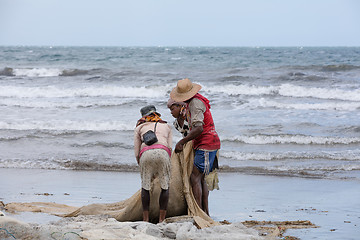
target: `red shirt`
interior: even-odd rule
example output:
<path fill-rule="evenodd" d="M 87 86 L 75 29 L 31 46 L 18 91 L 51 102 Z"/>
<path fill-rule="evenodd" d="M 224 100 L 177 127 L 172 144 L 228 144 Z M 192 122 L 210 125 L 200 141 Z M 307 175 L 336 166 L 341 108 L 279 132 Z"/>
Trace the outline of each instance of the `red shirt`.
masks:
<path fill-rule="evenodd" d="M 203 127 L 203 131 L 197 138 L 193 140 L 193 147 L 194 149 L 215 150 L 220 149 L 220 140 L 216 131 L 215 128 L 214 122 L 210 111 L 210 107 L 209 100 L 200 94 L 198 93 L 192 98 L 197 98 L 203 102 L 206 108 L 206 110 L 204 113 Z M 191 111 L 189 114 L 191 115 Z"/>

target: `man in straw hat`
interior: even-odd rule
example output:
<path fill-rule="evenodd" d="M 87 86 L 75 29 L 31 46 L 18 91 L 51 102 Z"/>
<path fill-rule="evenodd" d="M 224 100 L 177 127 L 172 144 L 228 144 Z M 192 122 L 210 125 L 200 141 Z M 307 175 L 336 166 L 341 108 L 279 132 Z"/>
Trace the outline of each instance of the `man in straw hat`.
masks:
<path fill-rule="evenodd" d="M 189 134 L 181 139 L 175 146 L 175 152 L 179 152 L 183 150 L 184 144 L 190 141 L 193 141 L 193 147 L 195 151 L 194 164 L 193 170 L 190 179 L 194 196 L 200 208 L 202 208 L 209 216 L 208 203 L 208 197 L 209 193 L 207 185 L 205 181 L 205 175 L 209 174 L 217 165 L 217 153 L 220 148 L 220 140 L 216 131 L 213 119 L 210 110 L 209 100 L 197 92 L 202 88 L 199 84 L 193 83 L 187 78 L 178 81 L 176 86 L 171 92 L 169 97 L 175 101 L 187 103 L 187 120 L 190 126 L 190 130 Z"/>

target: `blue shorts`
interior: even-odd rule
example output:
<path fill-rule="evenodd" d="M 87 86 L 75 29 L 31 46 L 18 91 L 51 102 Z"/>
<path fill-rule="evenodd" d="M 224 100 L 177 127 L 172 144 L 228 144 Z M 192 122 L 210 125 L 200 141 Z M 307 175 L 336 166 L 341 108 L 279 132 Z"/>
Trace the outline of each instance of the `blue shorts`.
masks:
<path fill-rule="evenodd" d="M 195 150 L 194 164 L 198 169 L 201 173 L 209 174 L 212 171 L 214 163 L 216 156 L 216 154 L 218 150 L 210 151 L 199 150 Z"/>

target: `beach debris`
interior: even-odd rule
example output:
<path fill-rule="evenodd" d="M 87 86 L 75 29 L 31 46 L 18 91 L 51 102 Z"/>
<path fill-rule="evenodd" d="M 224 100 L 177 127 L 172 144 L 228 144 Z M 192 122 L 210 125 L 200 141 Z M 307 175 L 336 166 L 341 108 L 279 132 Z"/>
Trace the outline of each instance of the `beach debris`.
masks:
<path fill-rule="evenodd" d="M 299 240 L 301 239 L 293 236 L 286 236 L 281 239 L 286 240 Z"/>
<path fill-rule="evenodd" d="M 315 208 L 309 207 L 311 208 L 303 208 L 295 210 L 297 211 L 302 211 L 311 212 L 315 212 L 315 211 L 319 213 L 328 213 L 328 211 L 324 210 L 322 211 Z"/>
<path fill-rule="evenodd" d="M 232 223 L 227 220 L 224 220 L 219 222 L 224 225 L 228 225 Z"/>
<path fill-rule="evenodd" d="M 164 220 L 164 223 L 178 223 L 189 222 L 194 223 L 194 220 L 192 216 L 188 215 L 183 215 L 181 216 L 169 217 Z"/>
<path fill-rule="evenodd" d="M 12 213 L 28 211 L 26 212 L 35 212 L 50 213 L 54 215 L 68 213 L 73 211 L 78 208 L 76 207 L 72 207 L 64 204 L 60 204 L 47 202 L 32 202 L 28 203 L 9 203 L 5 205 L 4 209 L 7 211 Z"/>
<path fill-rule="evenodd" d="M 52 196 L 55 194 L 47 193 L 35 193 L 35 195 L 39 195 L 40 197 L 40 195 L 47 196 Z"/>
<path fill-rule="evenodd" d="M 301 208 L 303 209 L 298 209 L 295 211 L 308 211 L 313 210 L 311 211 L 315 211 L 318 209 L 312 208 Z"/>
<path fill-rule="evenodd" d="M 264 210 L 257 210 L 254 212 L 267 212 Z"/>
<path fill-rule="evenodd" d="M 241 222 L 245 225 L 244 226 L 256 229 L 260 234 L 261 236 L 282 237 L 287 229 L 293 229 L 314 228 L 318 228 L 318 226 L 314 225 L 314 224 L 307 220 L 289 221 L 261 221 L 249 220 L 251 221 L 247 221 Z M 297 238 L 290 236 L 285 236 L 289 238 L 286 239 L 297 239 Z"/>

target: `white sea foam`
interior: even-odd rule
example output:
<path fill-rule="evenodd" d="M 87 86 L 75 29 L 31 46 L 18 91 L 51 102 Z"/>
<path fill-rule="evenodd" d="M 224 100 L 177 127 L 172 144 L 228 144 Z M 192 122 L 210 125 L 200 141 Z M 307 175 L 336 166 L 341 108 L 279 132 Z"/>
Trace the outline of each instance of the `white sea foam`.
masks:
<path fill-rule="evenodd" d="M 10 122 L 6 122 L 0 121 L 0 129 L 27 130 L 48 130 L 69 131 L 109 131 L 113 130 L 118 131 L 130 131 L 134 130 L 134 123 L 127 123 L 116 121 L 80 121 L 64 120 L 66 121 L 60 120 L 54 120 L 50 121 L 37 121 L 15 122 L 17 121 Z"/>
<path fill-rule="evenodd" d="M 289 160 L 289 159 L 301 161 L 305 160 L 322 159 L 330 160 L 335 161 L 359 161 L 360 159 L 359 151 L 346 151 L 332 152 L 326 151 L 308 152 L 297 152 L 293 151 L 283 152 L 270 152 L 266 153 L 262 152 L 251 152 L 225 151 L 221 151 L 221 157 L 232 159 L 238 161 L 249 161 L 247 160 L 256 161 L 276 161 Z"/>
<path fill-rule="evenodd" d="M 245 84 L 241 85 L 228 84 L 228 85 L 217 86 L 211 87 L 204 87 L 204 90 L 211 94 L 216 93 L 224 93 L 231 96 L 244 95 L 250 95 L 254 96 L 263 95 L 277 95 L 289 97 L 304 98 L 331 99 L 337 100 L 356 101 L 360 101 L 360 89 L 350 90 L 341 90 L 343 89 L 308 87 L 299 86 L 292 84 L 284 84 L 277 86 L 263 86 L 249 85 Z"/>
<path fill-rule="evenodd" d="M 227 84 L 229 85 L 225 85 L 210 87 L 204 87 L 204 90 L 210 93 L 210 94 L 215 93 L 224 93 L 231 96 L 231 95 L 235 96 L 240 95 L 265 95 L 274 94 L 274 92 L 278 90 L 278 88 L 274 86 L 264 86 L 244 85 L 239 85 Z"/>
<path fill-rule="evenodd" d="M 339 102 L 331 103 L 333 102 L 323 103 L 287 103 L 270 100 L 263 98 L 261 98 L 257 100 L 250 100 L 249 106 L 250 105 L 253 107 L 266 107 L 282 109 L 288 109 L 309 110 L 327 110 L 348 111 L 354 111 L 359 109 L 360 107 L 360 102 Z"/>
<path fill-rule="evenodd" d="M 151 98 L 164 97 L 167 93 L 167 89 L 159 87 L 148 88 L 146 87 L 130 87 L 122 86 L 107 85 L 103 86 L 96 86 L 81 88 L 61 88 L 54 86 L 36 87 L 4 86 L 0 86 L 0 96 L 3 97 L 28 98 L 54 98 L 77 97 L 98 97 L 102 96 L 121 97 L 142 97 Z"/>
<path fill-rule="evenodd" d="M 0 159 L 0 167 L 7 168 L 16 168 L 35 169 L 65 169 L 67 168 L 63 167 L 55 161 L 47 159 L 40 159 L 36 160 L 32 159 Z"/>
<path fill-rule="evenodd" d="M 36 77 L 52 77 L 59 76 L 62 72 L 62 70 L 55 68 L 32 68 L 26 69 L 22 68 L 24 69 L 13 69 L 13 74 L 16 76 Z"/>
<path fill-rule="evenodd" d="M 298 97 L 308 97 L 324 99 L 334 99 L 352 101 L 360 101 L 360 91 L 359 89 L 351 90 L 353 91 L 348 90 L 344 90 L 333 88 L 330 89 L 328 88 L 306 87 L 298 86 L 291 84 L 284 84 L 279 87 L 279 94 L 283 96 Z"/>
<path fill-rule="evenodd" d="M 129 103 L 129 99 L 121 98 L 111 99 L 107 99 L 99 100 L 95 98 L 93 99 L 89 98 L 78 98 L 77 101 L 67 101 L 62 98 L 52 99 L 52 101 L 45 101 L 42 99 L 32 99 L 30 102 L 29 98 L 5 98 L 0 101 L 0 106 L 16 107 L 33 108 L 83 108 L 92 107 L 113 106 L 117 106 Z"/>
<path fill-rule="evenodd" d="M 233 141 L 240 142 L 248 144 L 257 144 L 261 145 L 270 144 L 297 144 L 304 145 L 313 144 L 321 145 L 344 144 L 355 144 L 360 143 L 360 138 L 354 137 L 322 137 L 316 136 L 294 135 L 260 135 L 248 136 L 242 135 L 244 136 L 239 136 L 227 137 L 220 139 L 223 141 Z"/>
<path fill-rule="evenodd" d="M 266 167 L 266 169 L 270 170 L 281 171 L 285 172 L 290 171 L 302 172 L 304 171 L 309 172 L 316 171 L 314 172 L 319 172 L 320 171 L 328 174 L 328 172 L 339 171 L 349 171 L 360 170 L 360 164 L 352 164 L 332 165 L 314 164 L 310 166 L 296 166 L 286 165 L 276 166 Z"/>
<path fill-rule="evenodd" d="M 297 86 L 290 84 L 283 84 L 279 86 L 261 86 L 239 85 L 231 85 L 211 87 L 204 86 L 203 90 L 210 94 L 222 93 L 230 96 L 247 95 L 257 96 L 266 95 L 279 95 L 289 97 L 302 98 L 335 99 L 333 100 L 352 101 L 343 103 L 331 104 L 287 104 L 268 101 L 270 102 L 266 103 L 261 101 L 257 104 L 263 104 L 270 106 L 285 108 L 306 109 L 329 109 L 352 110 L 359 108 L 360 96 L 360 90 L 345 91 L 340 89 L 313 88 Z M 111 85 L 106 85 L 82 87 L 63 88 L 55 86 L 32 87 L 20 86 L 0 86 L 0 97 L 35 98 L 50 98 L 57 97 L 61 98 L 68 97 L 99 97 L 103 96 L 116 97 L 144 97 L 149 98 L 168 97 L 168 92 L 173 87 L 168 84 L 164 86 L 138 87 Z"/>

